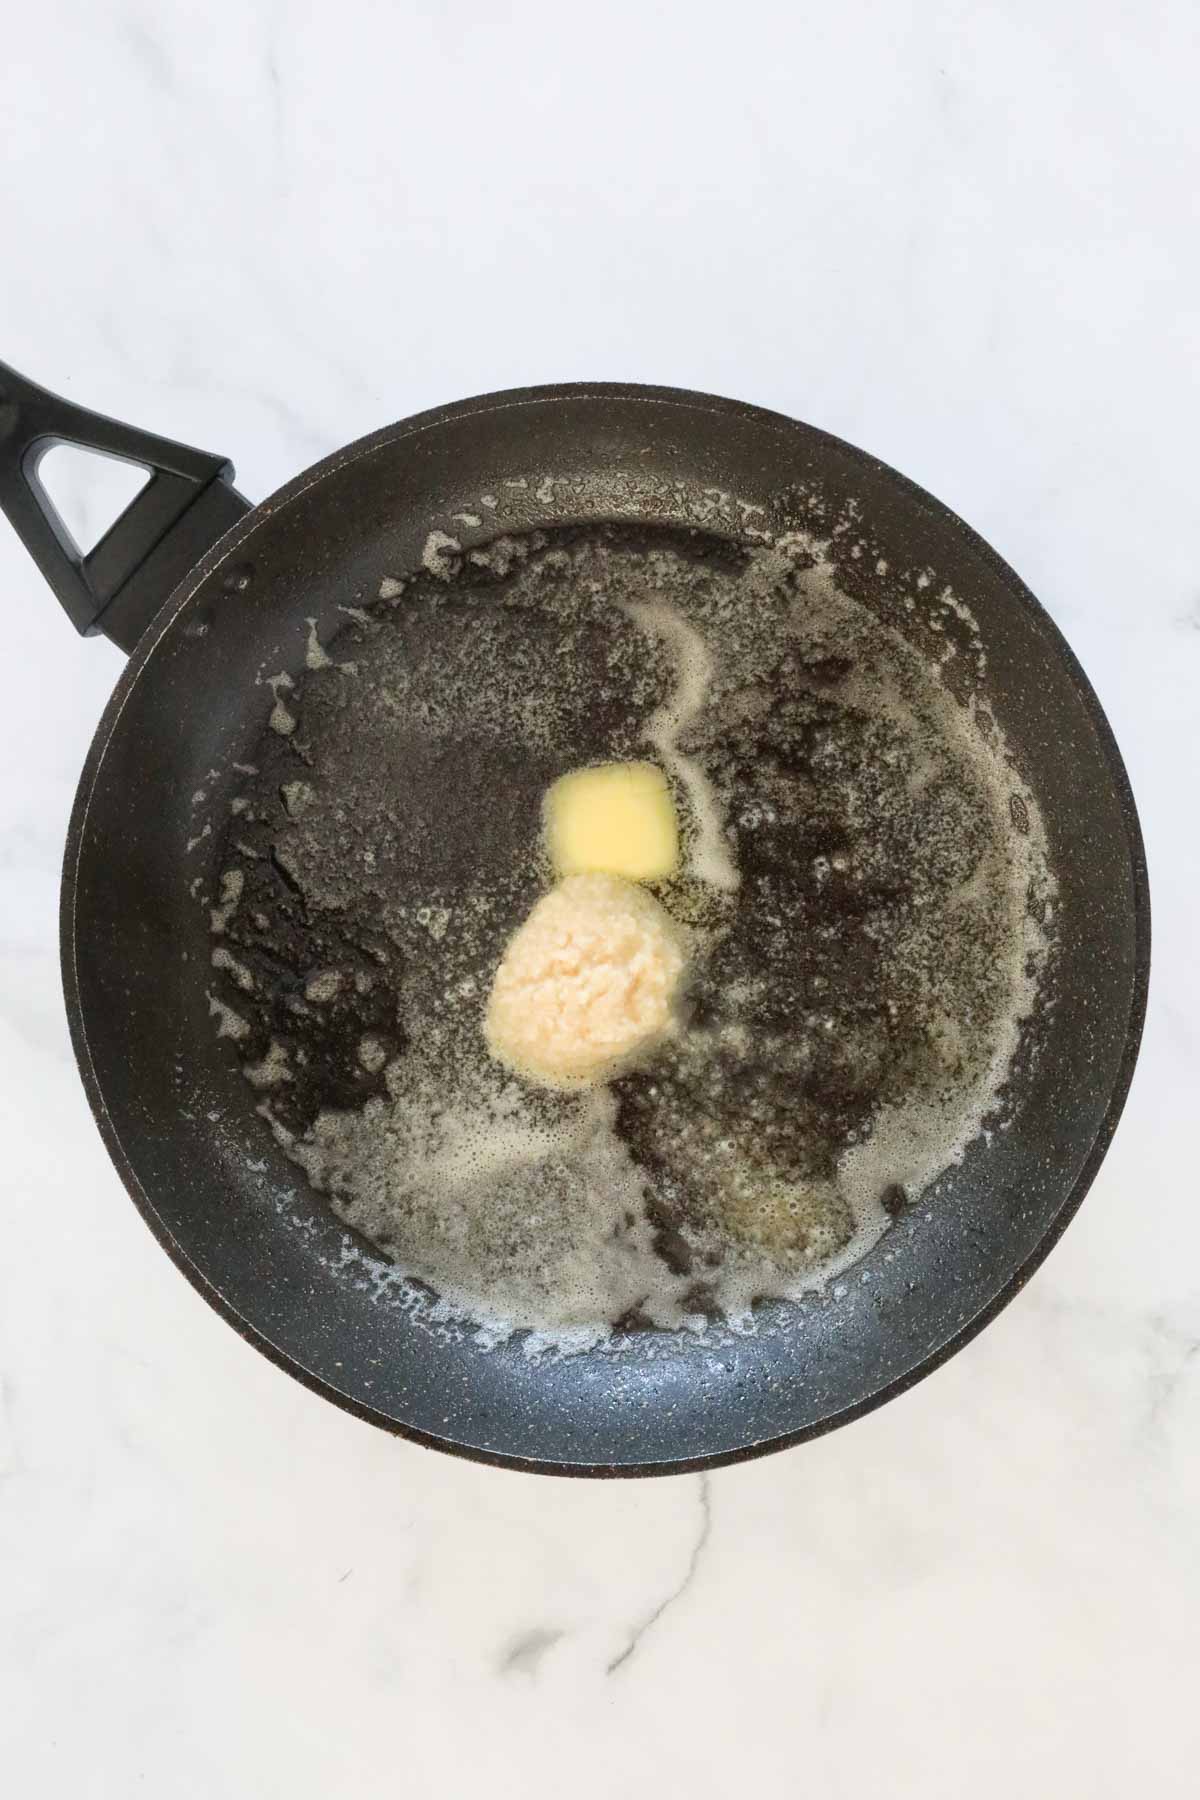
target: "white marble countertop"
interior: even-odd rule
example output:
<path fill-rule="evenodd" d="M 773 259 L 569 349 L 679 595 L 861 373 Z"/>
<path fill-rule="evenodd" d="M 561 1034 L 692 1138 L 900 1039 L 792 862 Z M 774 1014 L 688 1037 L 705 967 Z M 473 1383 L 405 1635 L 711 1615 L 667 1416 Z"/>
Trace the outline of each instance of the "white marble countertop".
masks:
<path fill-rule="evenodd" d="M 1113 720 L 1143 813 L 1155 897 L 1156 976 L 1142 1061 L 1118 1140 L 1080 1216 L 1033 1285 L 951 1365 L 877 1414 L 814 1445 L 707 1478 L 591 1485 L 494 1472 L 411 1447 L 339 1413 L 263 1361 L 210 1312 L 156 1247 L 111 1170 L 73 1069 L 55 945 L 59 862 L 77 771 L 121 659 L 106 641 L 79 642 L 0 521 L 5 676 L 0 714 L 0 1098 L 5 1194 L 0 1286 L 0 1769 L 21 1796 L 374 1797 L 405 1791 L 580 1799 L 638 1789 L 721 1799 L 765 1780 L 827 1796 L 1178 1798 L 1196 1793 L 1200 1327 L 1198 1172 L 1200 565 L 1197 550 L 1199 60 L 1191 0 L 818 5 L 557 6 L 194 4 L 49 0 L 5 20 L 0 356 L 85 404 L 234 457 L 243 491 L 257 498 L 327 450 L 397 416 L 486 388 L 575 377 L 660 381 L 728 393 L 804 417 L 873 450 L 950 502 L 1017 567 L 1069 635 Z M 96 516 L 100 490 L 63 473 L 71 511 Z"/>

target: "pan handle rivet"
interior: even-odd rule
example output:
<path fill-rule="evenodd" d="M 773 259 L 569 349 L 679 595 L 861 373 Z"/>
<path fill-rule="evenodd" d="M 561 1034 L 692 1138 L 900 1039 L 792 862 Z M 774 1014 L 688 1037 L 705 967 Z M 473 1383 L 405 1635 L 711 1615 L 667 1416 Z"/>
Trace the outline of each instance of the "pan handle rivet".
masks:
<path fill-rule="evenodd" d="M 248 561 L 234 565 L 225 575 L 222 582 L 223 589 L 232 592 L 244 592 L 250 586 L 255 574 L 254 565 Z"/>

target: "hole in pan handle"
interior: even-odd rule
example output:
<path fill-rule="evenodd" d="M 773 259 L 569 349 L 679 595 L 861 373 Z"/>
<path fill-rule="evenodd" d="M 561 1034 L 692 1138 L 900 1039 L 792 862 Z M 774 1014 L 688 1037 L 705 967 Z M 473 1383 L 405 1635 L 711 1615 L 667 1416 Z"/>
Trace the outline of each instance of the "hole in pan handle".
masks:
<path fill-rule="evenodd" d="M 252 506 L 233 486 L 234 468 L 227 459 L 149 434 L 78 406 L 41 388 L 0 362 L 0 509 L 9 519 L 79 633 L 102 632 L 128 653 L 177 583 Z M 63 443 L 148 468 L 151 477 L 86 556 L 80 551 L 38 476 L 38 465 L 47 451 Z"/>

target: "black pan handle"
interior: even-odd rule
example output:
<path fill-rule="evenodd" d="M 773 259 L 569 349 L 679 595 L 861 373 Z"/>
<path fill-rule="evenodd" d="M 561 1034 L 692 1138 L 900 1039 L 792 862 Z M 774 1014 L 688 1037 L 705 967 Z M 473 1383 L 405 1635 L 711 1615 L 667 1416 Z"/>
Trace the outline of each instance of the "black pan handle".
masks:
<path fill-rule="evenodd" d="M 177 583 L 252 505 L 232 485 L 235 471 L 228 460 L 138 430 L 78 406 L 39 387 L 0 362 L 0 509 L 9 519 L 77 629 L 86 635 L 101 631 L 128 653 Z M 46 452 L 57 444 L 69 444 L 148 468 L 150 479 L 89 553 L 82 554 L 38 478 L 38 465 Z"/>

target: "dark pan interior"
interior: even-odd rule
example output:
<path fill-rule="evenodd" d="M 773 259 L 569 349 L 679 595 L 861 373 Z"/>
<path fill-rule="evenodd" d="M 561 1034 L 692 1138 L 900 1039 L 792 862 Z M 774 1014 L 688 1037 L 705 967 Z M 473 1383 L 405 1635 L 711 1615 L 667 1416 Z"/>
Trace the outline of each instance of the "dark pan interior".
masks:
<path fill-rule="evenodd" d="M 1137 1049 L 1148 959 L 1148 909 L 1138 826 L 1120 760 L 1094 696 L 1058 633 L 1009 569 L 945 509 L 881 464 L 814 430 L 751 408 L 666 390 L 603 388 L 542 389 L 472 401 L 402 424 L 338 455 L 256 510 L 176 594 L 142 641 L 105 715 L 82 778 L 67 854 L 63 918 L 64 974 L 81 1068 L 107 1144 L 143 1214 L 191 1279 L 256 1344 L 321 1391 L 386 1426 L 480 1458 L 581 1473 L 657 1472 L 751 1454 L 830 1427 L 910 1382 L 968 1337 L 1035 1267 L 1077 1206 L 1114 1129 Z M 802 1306 L 766 1306 L 754 1335 L 637 1333 L 619 1349 L 531 1363 L 517 1343 L 483 1353 L 466 1334 L 431 1327 L 345 1250 L 346 1234 L 266 1134 L 228 1044 L 217 1040 L 208 1008 L 210 937 L 188 882 L 211 875 L 217 828 L 205 836 L 194 794 L 227 811 L 230 760 L 248 759 L 273 697 L 255 676 L 303 664 L 305 618 L 330 637 L 345 606 L 374 598 L 382 578 L 417 566 L 431 529 L 456 533 L 466 544 L 502 529 L 618 517 L 736 532 L 747 516 L 776 530 L 853 500 L 877 553 L 894 566 L 929 567 L 972 606 L 988 653 L 987 696 L 1042 807 L 1059 891 L 1056 1001 L 1040 1023 L 1041 1053 L 1021 1084 L 1013 1128 L 973 1147 L 928 1210 L 906 1216 L 844 1281 Z M 499 503 L 478 530 L 450 523 L 486 492 Z M 842 571 L 850 592 L 876 581 L 873 555 Z M 538 494 L 572 494 L 570 511 Z"/>

